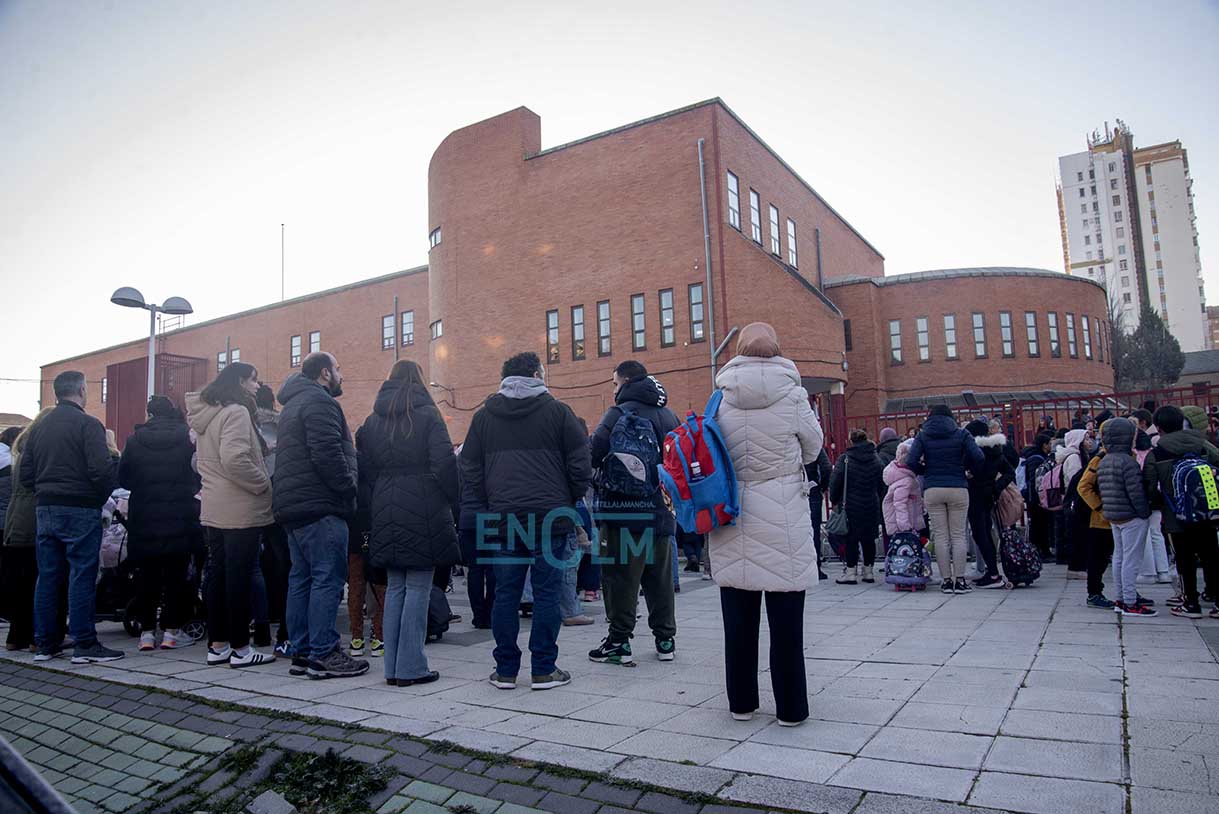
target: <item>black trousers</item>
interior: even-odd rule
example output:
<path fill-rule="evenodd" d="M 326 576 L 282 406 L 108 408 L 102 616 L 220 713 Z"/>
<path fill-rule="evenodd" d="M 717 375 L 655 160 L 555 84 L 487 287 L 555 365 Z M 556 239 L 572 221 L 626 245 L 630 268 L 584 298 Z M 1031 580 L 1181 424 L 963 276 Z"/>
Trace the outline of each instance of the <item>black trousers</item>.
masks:
<path fill-rule="evenodd" d="M 206 578 L 206 597 L 209 641 L 214 642 L 228 642 L 233 649 L 241 649 L 249 645 L 252 613 L 251 597 L 254 566 L 259 555 L 261 528 L 232 529 L 219 529 L 207 527 L 205 531 L 208 551 Z"/>
<path fill-rule="evenodd" d="M 482 627 L 489 627 L 496 589 L 496 582 L 490 558 L 490 553 L 477 551 L 475 531 L 467 529 L 459 530 L 459 540 L 466 573 L 467 594 L 471 605 L 472 624 Z"/>
<path fill-rule="evenodd" d="M 279 624 L 276 636 L 276 642 L 287 641 L 286 607 L 291 559 L 286 533 L 280 525 L 272 525 L 263 529 L 263 541 L 261 557 L 261 566 L 266 586 L 268 605 L 268 620 Z"/>
<path fill-rule="evenodd" d="M 970 490 L 968 513 L 968 519 L 973 540 L 983 561 L 988 576 L 998 575 L 994 539 L 992 535 L 993 495 L 979 490 Z"/>
<path fill-rule="evenodd" d="M 137 561 L 136 580 L 137 618 L 144 633 L 156 632 L 158 620 L 158 608 L 160 608 L 160 626 L 162 630 L 177 630 L 187 622 L 194 604 L 187 581 L 189 554 L 185 549 L 185 544 L 181 544 L 179 553 L 153 552 L 141 554 Z"/>
<path fill-rule="evenodd" d="M 759 708 L 758 673 L 758 653 L 761 605 L 764 594 L 770 635 L 769 662 L 777 716 L 781 721 L 798 722 L 809 718 L 809 707 L 804 658 L 803 623 L 805 592 L 763 592 L 721 587 L 720 595 L 725 637 L 726 684 L 730 710 L 735 713 L 751 713 Z"/>
<path fill-rule="evenodd" d="M 815 548 L 819 564 L 822 557 L 822 552 L 821 548 L 822 540 L 822 508 L 823 498 L 819 487 L 812 487 L 809 494 L 810 519 L 813 529 Z"/>
<path fill-rule="evenodd" d="M 1038 506 L 1029 506 L 1029 540 L 1037 549 L 1043 561 L 1048 561 L 1051 551 L 1052 522 L 1051 513 Z"/>
<path fill-rule="evenodd" d="M 1167 535 L 1175 552 L 1177 568 L 1182 584 L 1182 592 L 1186 601 L 1192 604 L 1199 601 L 1197 581 L 1197 568 L 1200 561 L 1208 590 L 1214 591 L 1219 584 L 1219 552 L 1216 541 L 1216 533 L 1213 526 L 1197 525 Z"/>
<path fill-rule="evenodd" d="M 1055 513 L 1061 516 L 1062 535 L 1058 545 L 1065 547 L 1065 561 L 1070 571 L 1086 571 L 1088 566 L 1090 545 L 1088 540 L 1090 535 L 1089 521 L 1075 518 L 1065 510 Z M 1064 554 L 1060 551 L 1057 556 L 1059 562 L 1064 561 Z"/>
<path fill-rule="evenodd" d="M 849 518 L 849 531 L 845 538 L 845 557 L 847 566 L 853 568 L 858 564 L 861 548 L 864 566 L 873 566 L 875 558 L 875 549 L 876 525 L 857 522 L 854 518 Z"/>
<path fill-rule="evenodd" d="M 34 592 L 38 574 L 35 550 L 33 546 L 7 546 L 2 549 L 0 560 L 0 606 L 10 624 L 6 642 L 14 650 L 26 649 L 35 643 L 33 614 Z M 66 631 L 67 607 L 67 580 L 63 580 L 60 587 L 59 611 L 57 616 L 59 633 L 54 639 L 61 642 Z"/>
<path fill-rule="evenodd" d="M 1114 541 L 1111 530 L 1105 529 L 1088 528 L 1086 536 L 1087 560 L 1087 589 L 1089 596 L 1103 594 L 1104 590 L 1103 576 L 1105 571 L 1108 567 L 1113 554 L 1114 546 Z M 1135 567 L 1140 566 L 1136 562 Z"/>

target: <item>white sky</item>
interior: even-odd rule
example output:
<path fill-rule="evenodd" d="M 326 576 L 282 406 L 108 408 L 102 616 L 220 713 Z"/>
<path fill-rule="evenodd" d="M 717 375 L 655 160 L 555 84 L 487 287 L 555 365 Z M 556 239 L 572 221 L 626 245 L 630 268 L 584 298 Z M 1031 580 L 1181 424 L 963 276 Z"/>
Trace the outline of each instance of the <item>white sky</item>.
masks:
<path fill-rule="evenodd" d="M 1141 146 L 1180 138 L 1189 151 L 1205 276 L 1214 302 L 1219 294 L 1219 4 L 1185 1 L 1168 13 L 1142 3 L 1073 4 L 944 2 L 923 4 L 778 2 L 448 3 L 174 2 L 0 0 L 0 279 L 3 283 L 0 370 L 0 380 L 0 410 L 34 414 L 40 364 L 144 335 L 143 313 L 108 304 L 113 288 L 133 284 L 154 302 L 178 294 L 193 302 L 198 322 L 279 298 L 280 222 L 287 222 L 287 294 L 297 295 L 427 262 L 426 169 L 433 149 L 451 130 L 524 104 L 542 116 L 543 147 L 719 95 L 885 255 L 888 274 L 936 268 L 1002 264 L 1062 268 L 1054 187 L 1057 155 L 1085 150 L 1085 133 L 1121 116 Z"/>

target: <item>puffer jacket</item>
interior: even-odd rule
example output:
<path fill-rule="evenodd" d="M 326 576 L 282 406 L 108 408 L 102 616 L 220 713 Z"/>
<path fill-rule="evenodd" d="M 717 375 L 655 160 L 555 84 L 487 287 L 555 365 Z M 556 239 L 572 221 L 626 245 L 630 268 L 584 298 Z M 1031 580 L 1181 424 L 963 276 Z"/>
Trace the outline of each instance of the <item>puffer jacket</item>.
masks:
<path fill-rule="evenodd" d="M 1196 456 L 1205 460 L 1213 466 L 1219 466 L 1219 449 L 1209 443 L 1199 430 L 1185 429 L 1176 432 L 1159 434 L 1159 439 L 1145 460 L 1143 468 L 1143 479 L 1145 490 L 1152 508 L 1161 510 L 1164 533 L 1181 533 L 1186 527 L 1178 520 L 1167 501 L 1174 496 L 1172 474 L 1176 461 L 1183 457 Z"/>
<path fill-rule="evenodd" d="M 355 516 L 357 493 L 357 458 L 352 436 L 344 414 L 336 399 L 320 384 L 298 373 L 290 377 L 280 389 L 277 399 L 283 405 L 278 424 L 273 497 L 274 519 L 288 529 L 295 529 L 329 516 L 351 521 Z"/>
<path fill-rule="evenodd" d="M 132 554 L 137 557 L 164 552 L 187 551 L 189 537 L 199 524 L 200 505 L 196 497 L 201 486 L 200 478 L 192 466 L 194 451 L 187 425 L 182 419 L 155 417 L 137 427 L 126 443 L 120 462 L 118 476 L 120 486 L 131 491 L 127 522 Z"/>
<path fill-rule="evenodd" d="M 457 466 L 446 424 L 425 386 L 390 379 L 382 384 L 374 403 L 373 412 L 355 434 L 361 493 L 371 496 L 369 556 L 374 567 L 396 569 L 425 569 L 456 564 L 460 558 L 455 526 L 458 498 Z"/>
<path fill-rule="evenodd" d="M 540 379 L 514 376 L 503 379 L 499 392 L 489 398 L 473 417 L 459 459 L 462 492 L 461 512 L 491 531 L 501 530 L 508 514 L 515 516 L 524 528 L 542 529 L 547 515 L 558 510 L 574 510 L 575 503 L 586 494 L 592 478 L 588 440 L 571 407 L 553 397 Z M 571 513 L 556 511 L 551 529 L 553 534 L 571 532 L 576 525 Z M 492 515 L 480 520 L 478 514 Z"/>
<path fill-rule="evenodd" d="M 658 380 L 650 376 L 642 376 L 625 383 L 616 394 L 615 405 L 608 409 L 593 434 L 591 441 L 591 461 L 594 469 L 600 467 L 609 451 L 611 436 L 614 427 L 623 414 L 624 409 L 628 409 L 651 422 L 659 445 L 663 447 L 666 435 L 678 426 L 678 419 L 667 407 L 667 394 Z M 652 499 L 638 508 L 623 506 L 624 510 L 646 511 L 650 506 L 653 516 L 653 526 L 659 535 L 668 536 L 676 534 L 675 516 L 668 508 L 662 491 L 658 488 Z"/>
<path fill-rule="evenodd" d="M 898 447 L 901 441 L 899 438 L 893 438 L 882 442 L 876 446 L 876 452 L 882 463 L 886 467 L 893 462 L 896 457 Z"/>
<path fill-rule="evenodd" d="M 886 489 L 883 478 L 883 466 L 873 443 L 869 441 L 862 441 L 851 446 L 836 462 L 830 481 L 829 496 L 832 505 L 844 502 L 851 530 L 879 527 L 881 519 L 881 499 Z"/>
<path fill-rule="evenodd" d="M 717 417 L 737 477 L 741 511 L 735 525 L 714 529 L 709 536 L 711 567 L 715 581 L 722 587 L 781 592 L 805 590 L 817 584 L 817 563 L 803 466 L 815 462 L 822 451 L 823 436 L 794 362 L 781 357 L 737 357 L 729 361 L 716 376 L 716 384 L 724 393 Z"/>
<path fill-rule="evenodd" d="M 923 525 L 924 506 L 922 498 L 922 489 L 917 476 L 909 469 L 895 460 L 886 466 L 883 472 L 883 479 L 888 489 L 882 502 L 882 509 L 885 527 L 888 533 L 903 532 L 917 532 Z"/>
<path fill-rule="evenodd" d="M 983 463 L 983 454 L 970 434 L 959 427 L 950 416 L 934 415 L 928 418 L 914 441 L 907 458 L 907 466 L 916 474 L 923 476 L 923 488 L 967 488 L 967 481 L 965 475 L 967 466 L 971 471 L 978 469 Z"/>
<path fill-rule="evenodd" d="M 1103 450 L 1089 460 L 1088 464 L 1079 474 L 1076 490 L 1079 497 L 1090 511 L 1089 518 L 1089 528 L 1105 530 L 1111 530 L 1111 525 L 1105 516 L 1104 506 L 1097 475 L 1099 468 L 1105 457 Z"/>
<path fill-rule="evenodd" d="M 12 457 L 12 489 L 11 498 L 7 508 L 3 533 L 3 542 L 5 546 L 22 547 L 34 547 L 36 537 L 36 505 L 34 492 L 22 484 L 20 478 L 21 454 L 15 451 Z"/>
<path fill-rule="evenodd" d="M 266 471 L 260 440 L 249 411 L 241 404 L 210 405 L 202 401 L 198 393 L 187 394 L 188 424 L 197 436 L 196 464 L 202 483 L 201 523 L 205 526 L 220 529 L 259 528 L 273 523 L 271 481 Z"/>
<path fill-rule="evenodd" d="M 974 438 L 975 442 L 983 454 L 983 460 L 981 464 L 968 480 L 971 500 L 980 499 L 992 501 L 1015 479 L 1015 472 L 1005 453 L 1007 442 L 1006 436 L 1002 433 Z"/>
<path fill-rule="evenodd" d="M 1132 421 L 1122 418 L 1113 418 L 1101 426 L 1101 438 L 1106 454 L 1098 467 L 1097 476 L 1105 518 L 1111 522 L 1122 522 L 1136 518 L 1149 518 L 1151 511 L 1146 496 L 1139 466 L 1133 452 L 1136 427 Z"/>

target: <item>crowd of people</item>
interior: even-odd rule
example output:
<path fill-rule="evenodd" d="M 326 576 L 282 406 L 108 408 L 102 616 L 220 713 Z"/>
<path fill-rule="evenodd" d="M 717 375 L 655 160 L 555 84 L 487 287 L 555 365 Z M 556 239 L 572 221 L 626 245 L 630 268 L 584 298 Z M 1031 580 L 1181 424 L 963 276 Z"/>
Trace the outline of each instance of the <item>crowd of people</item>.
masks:
<path fill-rule="evenodd" d="M 886 427 L 875 443 L 862 428 L 850 431 L 850 446 L 832 463 L 798 371 L 769 325 L 754 322 L 740 332 L 735 355 L 715 376 L 721 400 L 716 417 L 735 471 L 740 515 L 705 535 L 680 527 L 655 472 L 667 434 L 679 426 L 662 383 L 637 360 L 623 361 L 612 373 L 613 403 L 593 431 L 547 388 L 545 368 L 535 353 L 520 353 L 503 362 L 499 389 L 475 413 L 464 441 L 456 448 L 417 363 L 396 361 L 368 416 L 353 435 L 341 406 L 343 374 L 334 355 L 315 351 L 275 394 L 251 364 L 232 362 L 180 409 L 157 395 L 120 455 L 113 435 L 84 410 L 89 395 L 82 373 L 62 373 L 53 382 L 57 405 L 42 411 L 27 428 L 0 433 L 0 501 L 4 532 L 2 582 L 10 650 L 29 648 L 43 662 L 72 649 L 72 663 L 108 662 L 125 655 L 98 642 L 94 610 L 103 514 L 117 487 L 130 495 L 124 517 L 135 578 L 140 651 L 186 648 L 197 643 L 186 629 L 203 594 L 207 665 L 246 668 L 290 658 L 290 675 L 320 679 L 363 675 L 381 657 L 387 685 L 406 686 L 437 681 L 425 651 L 436 606 L 457 567 L 465 574 L 474 627 L 492 630 L 492 686 L 513 690 L 522 667 L 521 617 L 529 617 L 530 688 L 541 690 L 568 684 L 572 675 L 558 665 L 561 627 L 597 624 L 581 603 L 603 599 L 608 630 L 587 657 L 594 662 L 631 664 L 641 593 L 657 660 L 673 661 L 678 650 L 675 605 L 680 564 L 717 582 L 723 619 L 727 694 L 732 717 L 748 720 L 759 707 L 758 654 L 762 603 L 770 630 L 770 672 L 779 724 L 796 726 L 809 716 L 802 629 L 806 591 L 825 578 L 823 537 L 842 554 L 841 584 L 875 583 L 879 542 L 909 534 L 933 545 L 943 594 L 1002 586 L 1000 503 L 1016 489 L 1026 507 L 1028 542 L 1087 583 L 1087 606 L 1140 616 L 1156 612 L 1137 590 L 1137 577 L 1171 582 L 1168 539 L 1181 577 L 1173 614 L 1201 618 L 1195 563 L 1200 561 L 1210 590 L 1219 590 L 1215 525 L 1181 518 L 1174 471 L 1182 459 L 1219 466 L 1219 451 L 1205 436 L 1206 414 L 1194 407 L 1077 417 L 1071 430 L 1058 431 L 1046 417 L 1033 443 L 1018 453 L 998 419 L 959 422 L 947 407 L 936 407 L 905 439 Z M 345 647 L 336 624 L 345 589 L 351 636 Z M 1115 599 L 1106 598 L 1101 578 L 1112 561 Z M 825 521 L 824 498 L 839 515 Z M 966 573 L 971 550 L 978 570 Z"/>

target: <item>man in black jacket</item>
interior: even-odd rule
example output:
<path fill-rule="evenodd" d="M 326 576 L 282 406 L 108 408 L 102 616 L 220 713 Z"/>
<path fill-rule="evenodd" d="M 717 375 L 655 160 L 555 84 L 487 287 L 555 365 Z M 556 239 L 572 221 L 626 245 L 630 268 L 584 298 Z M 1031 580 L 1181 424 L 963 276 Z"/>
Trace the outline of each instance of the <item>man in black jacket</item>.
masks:
<path fill-rule="evenodd" d="M 541 690 L 570 684 L 571 674 L 556 667 L 560 623 L 559 594 L 563 584 L 563 571 L 577 554 L 569 543 L 578 518 L 574 505 L 586 492 L 592 476 L 587 440 L 573 411 L 550 394 L 544 382 L 544 369 L 535 353 L 520 353 L 503 363 L 501 387 L 473 417 L 459 456 L 463 513 L 473 516 L 478 557 L 491 560 L 495 577 L 495 598 L 491 618 L 496 668 L 489 681 L 500 689 L 515 689 L 521 658 L 518 610 L 527 574 L 533 589 L 533 618 L 530 638 L 532 689 Z"/>
<path fill-rule="evenodd" d="M 588 653 L 591 661 L 623 664 L 633 662 L 630 640 L 634 632 L 639 592 L 642 586 L 649 612 L 649 620 L 659 660 L 668 661 L 675 659 L 674 543 L 677 525 L 657 482 L 650 497 L 629 498 L 616 493 L 604 482 L 598 486 L 598 507 L 602 564 L 602 584 L 609 623 L 608 633 L 601 645 Z M 613 374 L 615 404 L 606 411 L 592 438 L 592 465 L 603 470 L 611 453 L 611 441 L 615 426 L 628 412 L 650 421 L 657 445 L 654 453 L 658 464 L 665 436 L 679 425 L 677 419 L 666 406 L 668 396 L 658 380 L 648 375 L 645 365 L 629 359 L 619 364 Z M 656 471 L 646 472 L 650 483 L 659 479 Z"/>
<path fill-rule="evenodd" d="M 337 612 L 347 575 L 348 521 L 355 516 L 357 490 L 356 454 L 350 430 L 336 397 L 342 395 L 342 374 L 334 355 L 318 351 L 304 358 L 301 373 L 288 378 L 277 396 L 283 407 L 279 420 L 273 491 L 274 518 L 288 533 L 291 563 L 286 613 L 293 654 L 292 673 L 317 679 L 356 676 L 368 671 L 368 661 L 351 658 L 341 647 L 336 625 Z"/>
<path fill-rule="evenodd" d="M 101 537 L 101 509 L 115 487 L 119 454 L 108 445 L 105 428 L 99 421 L 85 413 L 86 387 L 84 373 L 70 371 L 59 374 L 52 383 L 58 406 L 32 430 L 25 443 L 19 474 L 22 486 L 35 492 L 37 533 L 36 554 L 39 575 L 34 602 L 35 635 L 38 647 L 35 661 L 48 661 L 63 650 L 57 619 L 59 586 L 67 578 L 70 630 L 75 641 L 74 664 L 112 661 L 124 657 L 122 652 L 105 648 L 98 642 L 94 621 L 97 577 Z"/>

